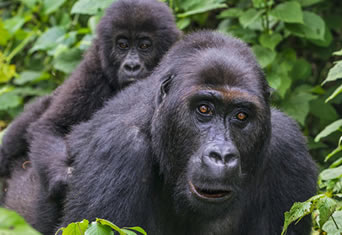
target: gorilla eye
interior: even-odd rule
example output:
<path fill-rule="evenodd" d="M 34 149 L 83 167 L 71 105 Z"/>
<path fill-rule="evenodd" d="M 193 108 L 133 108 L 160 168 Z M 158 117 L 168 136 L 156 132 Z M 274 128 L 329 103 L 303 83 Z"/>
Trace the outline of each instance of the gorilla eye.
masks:
<path fill-rule="evenodd" d="M 123 39 L 121 39 L 117 41 L 117 46 L 121 49 L 128 49 L 129 45 L 127 40 Z"/>
<path fill-rule="evenodd" d="M 201 104 L 197 109 L 200 114 L 209 116 L 212 115 L 213 115 L 213 110 L 210 106 L 205 104 Z"/>
<path fill-rule="evenodd" d="M 152 44 L 151 43 L 149 40 L 146 40 L 142 41 L 139 45 L 139 49 L 142 50 L 146 50 L 151 47 Z"/>
<path fill-rule="evenodd" d="M 241 121 L 245 121 L 247 119 L 248 115 L 247 114 L 243 112 L 239 112 L 236 116 L 237 119 Z"/>

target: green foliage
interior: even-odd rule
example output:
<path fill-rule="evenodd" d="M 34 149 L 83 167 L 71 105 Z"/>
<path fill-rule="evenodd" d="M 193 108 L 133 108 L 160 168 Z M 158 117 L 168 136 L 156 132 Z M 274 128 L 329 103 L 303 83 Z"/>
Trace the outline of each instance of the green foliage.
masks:
<path fill-rule="evenodd" d="M 342 206 L 341 202 L 342 190 L 342 157 L 339 157 L 328 169 L 324 169 L 320 174 L 319 179 L 319 184 L 322 194 L 314 196 L 314 197 L 304 202 L 298 202 L 293 205 L 289 212 L 285 212 L 285 220 L 282 235 L 286 233 L 287 228 L 290 224 L 300 220 L 303 217 L 312 213 L 314 216 L 314 227 L 320 234 L 324 232 L 329 235 L 339 235 L 342 231 Z M 328 160 L 342 151 L 342 119 L 339 119 L 328 125 L 316 136 L 315 141 L 317 142 L 335 132 L 339 132 L 339 142 L 337 148 L 327 155 L 324 161 L 328 161 Z M 330 69 L 327 79 L 323 83 L 334 81 L 342 75 L 341 71 L 336 71 L 336 65 Z M 338 96 L 340 85 L 327 100 L 327 102 Z M 342 63 L 342 61 L 338 61 L 336 64 Z M 334 53 L 339 55 L 340 52 Z"/>
<path fill-rule="evenodd" d="M 34 230 L 30 225 L 26 223 L 24 219 L 15 212 L 4 208 L 0 208 L 0 234 L 3 235 L 40 235 L 40 233 Z"/>
<path fill-rule="evenodd" d="M 114 235 L 114 231 L 118 232 L 121 235 L 148 235 L 142 228 L 138 227 L 128 227 L 120 228 L 114 224 L 107 220 L 103 219 L 97 219 L 93 222 L 89 224 L 89 221 L 84 219 L 83 221 L 79 222 L 71 223 L 66 227 L 60 228 L 56 233 L 56 235 Z M 19 215 L 15 212 L 4 208 L 0 208 L 0 235 L 40 235 L 40 233 L 36 231 Z"/>
<path fill-rule="evenodd" d="M 342 160 L 341 134 L 342 74 L 342 62 L 339 58 L 342 54 L 342 10 L 338 2 L 326 0 L 229 0 L 164 0 L 174 12 L 178 27 L 186 32 L 204 28 L 214 29 L 240 38 L 250 45 L 264 70 L 266 79 L 274 90 L 271 98 L 272 104 L 284 111 L 297 120 L 308 139 L 311 153 L 323 170 L 320 177 L 320 194 L 337 202 L 336 211 L 326 220 L 329 210 L 320 210 L 318 206 L 330 200 L 321 201 L 309 200 L 310 210 L 314 215 L 314 229 L 317 234 L 321 234 L 325 231 L 329 234 L 336 234 L 342 226 L 341 204 L 342 188 L 341 170 Z M 95 28 L 106 7 L 116 0 L 15 0 L 0 2 L 0 131 L 4 129 L 22 109 L 24 104 L 39 96 L 50 93 L 69 76 L 79 63 L 85 50 L 89 47 L 94 36 Z M 296 221 L 299 217 L 293 212 L 293 216 L 288 217 L 286 224 Z M 300 205 L 296 205 L 302 216 L 307 212 Z"/>
<path fill-rule="evenodd" d="M 63 235 L 114 235 L 114 231 L 118 232 L 121 235 L 136 235 L 138 234 L 147 235 L 147 234 L 142 228 L 138 227 L 128 227 L 120 228 L 114 224 L 107 220 L 103 219 L 98 219 L 90 224 L 89 225 L 89 221 L 84 219 L 83 221 L 69 224 L 67 227 L 60 228 L 56 233 L 56 235 L 58 234 Z"/>

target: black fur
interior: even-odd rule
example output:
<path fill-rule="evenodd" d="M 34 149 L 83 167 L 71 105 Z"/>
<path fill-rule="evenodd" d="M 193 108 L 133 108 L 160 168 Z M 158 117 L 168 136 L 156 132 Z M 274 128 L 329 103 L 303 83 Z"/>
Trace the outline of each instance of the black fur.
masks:
<path fill-rule="evenodd" d="M 314 195 L 316 190 L 317 170 L 306 148 L 305 140 L 294 121 L 278 110 L 269 108 L 269 89 L 262 72 L 249 48 L 239 40 L 217 33 L 204 31 L 188 35 L 171 50 L 150 77 L 127 88 L 110 101 L 88 121 L 75 127 L 67 139 L 74 169 L 65 203 L 63 225 L 84 219 L 105 218 L 120 226 L 141 226 L 151 235 L 196 235 L 200 234 L 229 235 L 275 235 L 281 232 L 285 213 L 295 201 L 303 201 Z M 309 235 L 311 228 L 310 218 L 306 217 L 298 224 L 289 228 L 288 235 Z"/>
<path fill-rule="evenodd" d="M 39 118 L 49 105 L 51 100 L 51 96 L 44 96 L 25 106 L 23 113 L 13 121 L 6 131 L 4 137 L 3 135 L 2 144 L 0 147 L 0 177 L 8 178 L 11 174 L 11 170 L 12 170 L 17 160 L 21 160 L 22 163 L 28 160 L 28 151 L 30 139 L 28 137 L 28 126 Z"/>
<path fill-rule="evenodd" d="M 117 94 L 119 90 L 130 84 L 148 76 L 164 54 L 181 35 L 180 31 L 176 27 L 173 16 L 166 4 L 155 0 L 120 0 L 113 3 L 107 10 L 105 15 L 100 22 L 97 29 L 97 36 L 81 63 L 68 80 L 58 89 L 58 93 L 53 96 L 48 107 L 38 120 L 30 125 L 28 132 L 32 138 L 29 157 L 40 182 L 39 200 L 35 212 L 30 214 L 37 219 L 29 219 L 38 230 L 44 234 L 50 234 L 58 220 L 68 178 L 71 174 L 71 169 L 67 166 L 72 160 L 67 158 L 65 137 L 70 131 L 72 126 L 89 119 L 95 111 L 99 109 L 107 99 Z M 54 223 L 42 222 L 42 218 L 47 219 Z M 130 94 L 134 97 L 138 94 Z M 13 141 L 8 145 L 14 145 Z"/>

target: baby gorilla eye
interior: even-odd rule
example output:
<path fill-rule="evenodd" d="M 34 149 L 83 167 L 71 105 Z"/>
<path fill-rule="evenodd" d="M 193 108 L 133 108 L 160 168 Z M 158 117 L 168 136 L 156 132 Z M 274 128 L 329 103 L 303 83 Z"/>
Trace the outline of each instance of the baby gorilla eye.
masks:
<path fill-rule="evenodd" d="M 245 121 L 247 119 L 248 115 L 247 114 L 243 112 L 239 112 L 236 116 L 237 119 L 241 121 Z"/>
<path fill-rule="evenodd" d="M 121 39 L 117 41 L 117 46 L 121 49 L 128 49 L 129 46 L 127 40 L 123 39 Z"/>
<path fill-rule="evenodd" d="M 200 114 L 210 116 L 208 115 L 213 115 L 213 110 L 210 106 L 205 104 L 202 104 L 198 106 L 197 109 L 197 110 Z"/>
<path fill-rule="evenodd" d="M 139 42 L 139 49 L 142 50 L 146 50 L 152 46 L 152 43 L 148 40 L 143 40 L 143 42 L 142 40 L 140 44 Z"/>

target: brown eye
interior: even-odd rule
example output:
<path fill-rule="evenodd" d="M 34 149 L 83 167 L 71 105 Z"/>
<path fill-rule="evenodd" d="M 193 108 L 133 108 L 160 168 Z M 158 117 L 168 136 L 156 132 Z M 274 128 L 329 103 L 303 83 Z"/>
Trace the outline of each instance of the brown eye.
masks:
<path fill-rule="evenodd" d="M 121 42 L 121 43 L 118 44 L 121 49 L 127 49 L 128 48 L 128 44 L 126 43 Z"/>
<path fill-rule="evenodd" d="M 247 115 L 246 113 L 242 112 L 241 112 L 237 114 L 236 117 L 238 120 L 242 121 L 246 120 L 248 116 Z"/>
<path fill-rule="evenodd" d="M 149 46 L 146 44 L 141 44 L 140 47 L 140 49 L 147 49 Z"/>
<path fill-rule="evenodd" d="M 117 43 L 117 47 L 121 49 L 128 49 L 129 47 L 128 40 L 124 38 L 120 38 L 122 39 L 118 39 L 116 45 Z"/>
<path fill-rule="evenodd" d="M 211 107 L 205 104 L 203 104 L 198 107 L 198 112 L 205 115 L 212 115 L 213 113 L 213 111 Z"/>
<path fill-rule="evenodd" d="M 145 50 L 148 49 L 151 45 L 147 43 L 143 43 L 139 45 L 139 47 L 141 50 Z"/>

